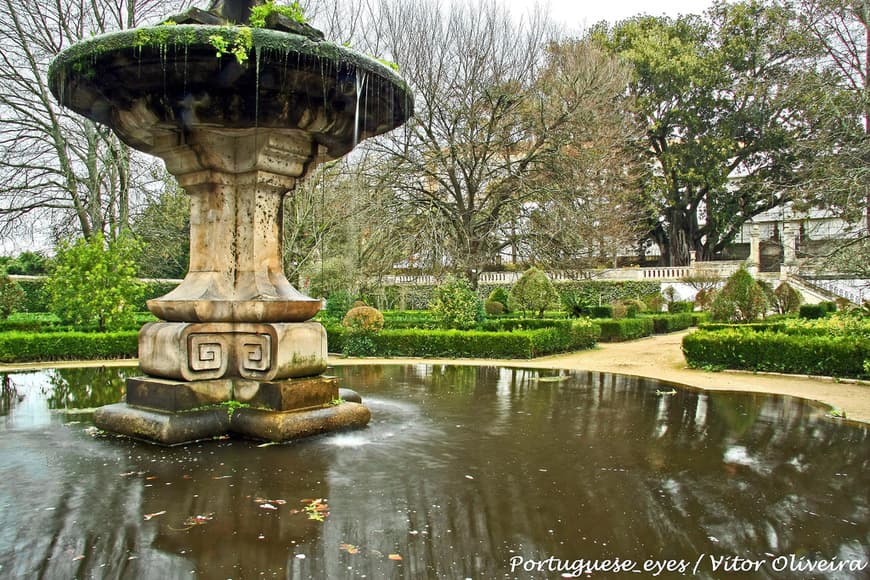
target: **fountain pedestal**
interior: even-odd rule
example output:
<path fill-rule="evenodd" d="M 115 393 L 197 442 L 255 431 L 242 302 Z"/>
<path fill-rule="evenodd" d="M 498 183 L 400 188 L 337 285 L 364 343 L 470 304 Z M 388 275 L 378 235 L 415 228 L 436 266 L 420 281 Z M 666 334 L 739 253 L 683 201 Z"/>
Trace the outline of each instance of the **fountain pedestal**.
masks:
<path fill-rule="evenodd" d="M 329 42 L 308 26 L 267 17 L 275 29 L 234 25 L 257 1 L 222 0 L 208 12 L 185 13 L 175 24 L 125 31 L 88 39 L 62 52 L 50 66 L 49 87 L 62 104 L 95 121 L 110 126 L 122 141 L 136 149 L 160 157 L 191 199 L 190 267 L 182 283 L 168 295 L 148 301 L 148 308 L 161 321 L 144 326 L 139 333 L 140 366 L 147 375 L 128 380 L 126 402 L 97 409 L 95 423 L 104 429 L 164 444 L 175 444 L 232 433 L 277 441 L 367 424 L 371 413 L 360 403 L 340 401 L 336 379 L 322 375 L 327 367 L 326 332 L 319 323 L 310 321 L 321 308 L 321 301 L 303 295 L 290 284 L 282 269 L 283 199 L 316 164 L 346 155 L 358 141 L 394 129 L 410 116 L 413 106 L 409 88 L 393 71 L 373 59 Z"/>
<path fill-rule="evenodd" d="M 139 334 L 139 363 L 146 376 L 128 380 L 126 402 L 97 410 L 95 424 L 104 429 L 166 444 L 176 444 L 232 432 L 251 437 L 281 441 L 330 430 L 365 426 L 371 414 L 362 404 L 340 402 L 338 384 L 335 378 L 322 376 L 327 367 L 327 335 L 322 325 L 308 320 L 320 310 L 321 302 L 299 293 L 284 276 L 282 260 L 283 199 L 315 159 L 317 148 L 303 131 L 223 130 L 199 130 L 183 137 L 177 133 L 157 140 L 150 152 L 162 158 L 191 198 L 190 270 L 180 285 L 166 296 L 148 302 L 149 310 L 163 321 L 144 325 Z"/>

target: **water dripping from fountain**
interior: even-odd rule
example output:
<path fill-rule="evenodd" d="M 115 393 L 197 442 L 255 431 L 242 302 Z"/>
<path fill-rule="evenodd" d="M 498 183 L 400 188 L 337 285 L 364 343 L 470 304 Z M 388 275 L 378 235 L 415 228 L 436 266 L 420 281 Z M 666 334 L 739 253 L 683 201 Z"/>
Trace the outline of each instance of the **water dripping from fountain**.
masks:
<path fill-rule="evenodd" d="M 354 128 L 353 147 L 356 147 L 359 141 L 359 131 L 360 109 L 360 100 L 361 92 L 363 91 L 366 84 L 367 76 L 367 72 L 357 69 L 355 78 L 356 88 L 356 106 L 354 124 Z M 365 105 L 365 99 L 364 101 L 364 107 Z"/>

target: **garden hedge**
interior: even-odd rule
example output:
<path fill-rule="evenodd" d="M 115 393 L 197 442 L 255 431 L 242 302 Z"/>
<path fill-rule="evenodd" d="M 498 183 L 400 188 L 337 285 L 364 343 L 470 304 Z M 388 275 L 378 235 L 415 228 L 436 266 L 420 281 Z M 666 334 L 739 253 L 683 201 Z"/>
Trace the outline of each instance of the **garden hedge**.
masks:
<path fill-rule="evenodd" d="M 687 329 L 695 325 L 695 317 L 689 312 L 675 314 L 660 314 L 645 316 L 645 318 L 651 319 L 653 324 L 653 334 L 663 334 Z"/>
<path fill-rule="evenodd" d="M 593 322 L 601 328 L 601 333 L 600 340 L 603 342 L 619 342 L 632 340 L 652 335 L 654 327 L 653 317 L 645 316 L 647 317 L 614 319 L 594 319 Z"/>
<path fill-rule="evenodd" d="M 689 365 L 698 368 L 720 368 L 844 377 L 859 377 L 867 374 L 864 364 L 870 357 L 870 339 L 858 336 L 819 336 L 797 335 L 774 332 L 759 332 L 736 329 L 713 331 L 700 330 L 684 337 L 682 347 Z"/>
<path fill-rule="evenodd" d="M 138 331 L 122 331 L 110 333 L 63 332 L 41 333 L 9 332 L 0 333 L 0 362 L 5 363 L 58 360 L 84 360 L 126 358 L 135 358 L 138 353 Z"/>
<path fill-rule="evenodd" d="M 385 330 L 372 336 L 375 347 L 375 354 L 379 356 L 497 358 L 532 358 L 544 355 L 590 348 L 595 344 L 599 334 L 599 327 L 586 321 L 578 321 L 543 328 L 505 332 L 411 329 Z M 339 352 L 344 351 L 344 342 L 347 332 L 344 328 L 331 326 L 327 329 L 330 351 Z"/>

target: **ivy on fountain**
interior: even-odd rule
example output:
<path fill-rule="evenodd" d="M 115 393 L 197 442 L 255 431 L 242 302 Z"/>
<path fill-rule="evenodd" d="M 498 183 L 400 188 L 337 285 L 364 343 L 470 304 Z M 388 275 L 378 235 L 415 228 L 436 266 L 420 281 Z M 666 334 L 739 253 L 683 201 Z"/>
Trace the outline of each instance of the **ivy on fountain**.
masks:
<path fill-rule="evenodd" d="M 293 20 L 301 24 L 306 22 L 303 9 L 297 1 L 288 6 L 274 4 L 274 0 L 269 0 L 263 4 L 252 7 L 249 20 L 250 25 L 255 28 L 265 28 L 269 16 L 274 13 L 277 13 Z"/>
<path fill-rule="evenodd" d="M 248 59 L 249 52 L 253 46 L 253 34 L 251 28 L 243 26 L 241 27 L 224 27 L 218 32 L 208 37 L 209 42 L 216 50 L 216 57 L 221 58 L 227 53 L 232 54 L 240 65 Z"/>

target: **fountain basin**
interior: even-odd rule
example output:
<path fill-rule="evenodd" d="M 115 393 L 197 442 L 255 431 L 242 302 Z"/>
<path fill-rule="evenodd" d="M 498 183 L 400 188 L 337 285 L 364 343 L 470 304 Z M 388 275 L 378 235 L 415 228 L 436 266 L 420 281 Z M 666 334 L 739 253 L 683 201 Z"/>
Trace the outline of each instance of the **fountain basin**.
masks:
<path fill-rule="evenodd" d="M 191 25 L 164 25 L 101 35 L 72 46 L 54 59 L 49 72 L 50 88 L 64 106 L 115 130 L 119 137 L 135 149 L 155 153 L 166 140 L 175 141 L 191 128 L 249 129 L 300 129 L 312 135 L 324 158 L 335 159 L 349 152 L 359 140 L 396 128 L 412 114 L 413 100 L 408 86 L 393 70 L 376 60 L 339 45 L 281 31 L 244 27 Z M 231 49 L 238 47 L 245 56 L 242 62 L 231 52 L 218 53 L 214 38 L 220 38 Z"/>

